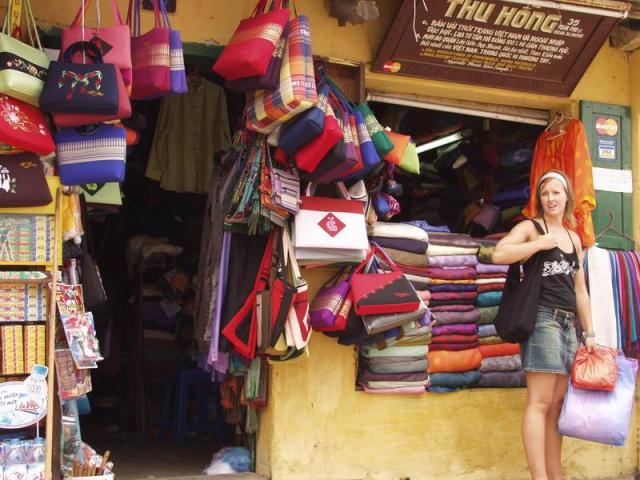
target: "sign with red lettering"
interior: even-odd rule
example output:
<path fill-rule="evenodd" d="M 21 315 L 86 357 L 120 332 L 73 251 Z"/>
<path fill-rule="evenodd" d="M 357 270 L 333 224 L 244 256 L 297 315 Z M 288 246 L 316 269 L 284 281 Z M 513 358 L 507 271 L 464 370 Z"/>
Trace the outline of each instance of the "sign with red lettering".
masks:
<path fill-rule="evenodd" d="M 0 383 L 0 429 L 18 429 L 33 425 L 44 417 L 47 411 L 47 402 L 46 391 L 34 393 L 29 391 L 27 386 L 24 382 L 18 381 Z"/>
<path fill-rule="evenodd" d="M 404 0 L 373 65 L 373 71 L 393 75 L 403 75 L 563 96 L 569 96 L 617 22 L 617 18 L 598 14 L 602 9 L 576 10 L 541 7 L 513 1 L 438 0 L 429 1 Z M 628 3 L 612 2 L 620 4 L 620 8 L 628 8 Z"/>

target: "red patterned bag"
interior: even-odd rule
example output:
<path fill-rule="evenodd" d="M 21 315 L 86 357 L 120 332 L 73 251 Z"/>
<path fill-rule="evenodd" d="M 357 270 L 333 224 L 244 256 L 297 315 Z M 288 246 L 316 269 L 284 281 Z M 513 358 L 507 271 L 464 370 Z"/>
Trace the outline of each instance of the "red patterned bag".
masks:
<path fill-rule="evenodd" d="M 263 76 L 267 71 L 275 50 L 289 20 L 290 13 L 289 9 L 283 7 L 282 0 L 273 0 L 271 10 L 264 14 L 267 0 L 259 0 L 252 16 L 241 21 L 234 34 L 211 69 L 228 81 L 248 77 Z"/>
<path fill-rule="evenodd" d="M 0 94 L 0 142 L 25 151 L 32 152 L 42 155 L 47 155 L 55 150 L 55 144 L 42 112 L 38 109 L 22 101 Z"/>

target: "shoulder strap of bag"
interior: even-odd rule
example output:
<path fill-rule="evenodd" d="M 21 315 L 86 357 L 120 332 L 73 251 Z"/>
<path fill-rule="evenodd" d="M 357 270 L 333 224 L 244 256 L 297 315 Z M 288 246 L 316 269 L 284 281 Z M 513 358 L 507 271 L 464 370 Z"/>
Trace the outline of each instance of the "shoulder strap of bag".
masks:
<path fill-rule="evenodd" d="M 42 50 L 42 48 L 39 37 L 35 20 L 29 0 L 21 0 L 25 12 L 27 27 L 27 32 L 31 45 L 40 50 Z M 9 32 L 10 22 L 10 18 L 13 7 L 13 0 L 9 0 L 8 3 L 2 30 L 3 34 L 12 35 L 13 32 Z M 19 19 L 17 23 L 20 23 Z"/>
<path fill-rule="evenodd" d="M 547 233 L 548 233 L 548 226 L 547 228 L 547 232 L 544 231 L 544 230 L 540 224 L 536 221 L 533 219 L 529 219 L 534 225 L 536 229 L 536 230 L 540 235 L 544 235 Z M 546 226 L 546 222 L 543 217 L 543 221 L 545 221 L 545 228 Z"/>
<path fill-rule="evenodd" d="M 114 21 L 114 25 L 119 26 L 124 25 L 116 0 L 111 0 L 112 8 L 112 13 Z M 81 17 L 82 17 L 83 8 L 82 3 L 70 27 L 76 27 L 80 26 Z M 96 10 L 98 22 L 97 26 L 100 27 L 100 20 L 99 0 L 96 0 Z M 84 0 L 84 11 L 91 5 L 92 0 Z"/>

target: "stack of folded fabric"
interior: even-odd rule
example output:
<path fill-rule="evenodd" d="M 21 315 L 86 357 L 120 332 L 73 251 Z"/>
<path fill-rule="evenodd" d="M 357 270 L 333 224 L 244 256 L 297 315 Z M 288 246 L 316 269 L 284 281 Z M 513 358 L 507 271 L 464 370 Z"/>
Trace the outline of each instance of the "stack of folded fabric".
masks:
<path fill-rule="evenodd" d="M 396 394 L 423 394 L 429 382 L 428 378 L 428 345 L 397 345 L 381 349 L 374 347 L 360 347 L 358 377 L 357 382 L 367 393 Z"/>
<path fill-rule="evenodd" d="M 374 242 L 381 246 L 391 259 L 397 263 L 407 265 L 423 266 L 427 264 L 427 250 L 429 243 L 429 235 L 425 229 L 415 225 L 400 223 L 378 222 L 369 227 L 368 234 L 370 241 Z"/>
<path fill-rule="evenodd" d="M 480 378 L 479 368 L 481 359 L 478 348 L 478 338 L 476 322 L 479 317 L 479 311 L 474 305 L 477 295 L 477 276 L 475 267 L 479 245 L 474 239 L 467 235 L 442 233 L 431 233 L 429 247 L 427 251 L 429 266 L 424 268 L 403 267 L 406 275 L 418 288 L 427 288 L 431 293 L 430 307 L 433 313 L 435 323 L 433 328 L 429 356 L 431 385 L 428 391 L 451 391 L 475 384 Z"/>
<path fill-rule="evenodd" d="M 524 372 L 522 371 L 519 352 L 519 345 L 507 343 L 498 336 L 494 323 L 505 283 L 508 269 L 508 265 L 500 265 L 489 263 L 494 246 L 490 241 L 482 240 L 478 256 L 480 262 L 476 265 L 478 289 L 479 293 L 477 305 L 479 310 L 478 331 L 482 364 L 480 368 L 482 375 L 477 386 L 482 387 L 519 387 L 524 385 Z"/>

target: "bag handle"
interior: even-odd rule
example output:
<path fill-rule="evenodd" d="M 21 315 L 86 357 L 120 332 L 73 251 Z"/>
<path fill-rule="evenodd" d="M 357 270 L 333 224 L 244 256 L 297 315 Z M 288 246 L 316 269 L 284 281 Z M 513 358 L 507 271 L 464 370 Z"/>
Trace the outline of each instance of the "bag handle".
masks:
<path fill-rule="evenodd" d="M 354 271 L 354 273 L 360 273 L 373 261 L 375 257 L 379 255 L 381 259 L 393 271 L 401 271 L 397 266 L 393 260 L 388 257 L 388 256 L 380 246 L 374 242 L 372 242 L 370 251 L 364 261 L 359 264 Z"/>
<path fill-rule="evenodd" d="M 26 18 L 27 28 L 27 32 L 31 45 L 42 51 L 42 47 L 40 41 L 34 16 L 31 7 L 30 0 L 22 0 Z M 10 17 L 13 5 L 13 0 L 8 0 L 7 4 L 7 8 L 3 25 L 2 32 L 7 35 L 12 35 L 13 32 L 8 32 L 10 23 Z M 21 11 L 21 18 L 22 16 L 22 9 Z"/>
<path fill-rule="evenodd" d="M 286 267 L 288 260 L 293 276 L 293 282 L 296 287 L 306 283 L 303 278 L 296 258 L 294 252 L 290 237 L 288 224 L 285 224 L 282 230 L 282 234 L 283 260 Z"/>
<path fill-rule="evenodd" d="M 141 24 L 141 5 L 140 0 L 130 0 L 129 5 L 127 19 L 126 23 L 130 26 L 132 34 L 135 37 L 140 36 Z M 159 7 L 158 6 L 158 0 L 153 0 L 154 18 L 154 28 L 159 28 L 162 24 Z"/>
<path fill-rule="evenodd" d="M 84 57 L 84 53 L 88 53 L 90 58 L 91 57 L 95 64 L 103 64 L 103 58 L 101 50 L 92 42 L 86 41 L 82 41 L 80 42 L 76 42 L 68 46 L 68 48 L 64 51 L 63 56 L 63 61 L 67 63 L 73 63 L 73 55 L 81 51 L 83 52 L 83 59 Z"/>
<path fill-rule="evenodd" d="M 111 0 L 112 8 L 112 13 L 115 25 L 124 25 L 116 0 Z M 82 16 L 83 10 L 82 3 L 70 27 L 78 27 Z M 99 0 L 96 0 L 96 8 L 98 23 L 98 28 L 100 28 L 100 15 Z M 86 10 L 91 4 L 92 0 L 80 0 L 84 2 L 84 9 Z"/>

